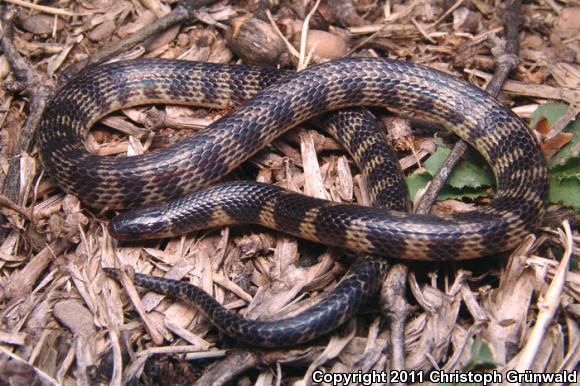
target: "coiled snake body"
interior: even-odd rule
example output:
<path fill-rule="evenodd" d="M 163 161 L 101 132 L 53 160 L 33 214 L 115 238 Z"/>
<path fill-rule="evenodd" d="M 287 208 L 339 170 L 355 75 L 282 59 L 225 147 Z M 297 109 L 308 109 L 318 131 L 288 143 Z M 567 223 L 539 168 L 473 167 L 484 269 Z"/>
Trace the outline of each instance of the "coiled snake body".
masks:
<path fill-rule="evenodd" d="M 443 73 L 407 62 L 362 58 L 340 60 L 309 68 L 299 73 L 282 77 L 278 71 L 259 68 L 166 60 L 142 60 L 109 64 L 86 71 L 64 87 L 56 96 L 43 116 L 39 130 L 41 156 L 45 167 L 65 191 L 73 193 L 90 206 L 118 209 L 150 204 L 194 193 L 166 204 L 150 206 L 118 216 L 109 227 L 111 234 L 121 240 L 167 236 L 222 225 L 256 223 L 311 240 L 360 252 L 416 260 L 453 260 L 473 258 L 508 250 L 534 229 L 543 215 L 548 185 L 547 168 L 536 139 L 526 125 L 509 110 L 483 91 Z M 418 113 L 446 127 L 474 146 L 488 161 L 496 177 L 497 193 L 490 205 L 473 212 L 440 217 L 335 203 L 309 198 L 273 186 L 256 183 L 231 183 L 198 190 L 217 181 L 285 131 L 322 113 L 352 106 L 383 106 Z M 89 153 L 84 146 L 85 133 L 100 117 L 120 108 L 145 103 L 176 103 L 221 108 L 243 104 L 240 108 L 210 125 L 189 139 L 163 149 L 137 157 L 103 158 Z M 309 318 L 300 319 L 290 327 L 259 330 L 258 323 L 225 315 L 213 299 L 193 286 L 136 275 L 136 283 L 184 297 L 192 296 L 218 326 L 229 334 L 260 345 L 290 344 L 313 338 L 327 319 L 318 319 L 318 326 Z M 355 303 L 376 290 L 380 268 L 375 258 L 365 258 L 341 284 L 340 296 L 321 306 L 317 313 L 343 322 L 353 311 L 337 313 L 346 302 Z M 360 139 L 357 129 L 336 129 L 333 134 L 363 160 L 363 173 L 371 183 L 371 192 L 378 205 L 386 205 L 380 198 L 391 162 L 374 148 L 376 141 Z M 401 209 L 406 205 L 395 188 L 388 193 L 400 199 L 393 207 Z M 281 330 L 287 336 L 275 337 Z"/>

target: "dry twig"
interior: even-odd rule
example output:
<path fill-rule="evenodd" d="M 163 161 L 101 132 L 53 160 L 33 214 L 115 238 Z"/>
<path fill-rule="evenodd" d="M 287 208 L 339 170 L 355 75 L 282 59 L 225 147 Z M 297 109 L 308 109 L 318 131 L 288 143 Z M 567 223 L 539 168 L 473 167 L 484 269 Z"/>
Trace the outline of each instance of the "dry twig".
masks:
<path fill-rule="evenodd" d="M 81 14 L 61 9 L 37 4 L 26 1 L 20 0 L 4 0 L 8 3 L 12 3 L 12 4 L 24 7 L 49 14 L 64 16 L 80 16 Z"/>
<path fill-rule="evenodd" d="M 406 282 L 408 267 L 403 264 L 396 264 L 390 269 L 386 278 L 382 286 L 381 295 L 381 304 L 382 312 L 388 316 L 391 322 L 390 325 L 391 330 L 390 333 L 391 338 L 390 343 L 392 348 L 391 352 L 392 356 L 392 369 L 401 371 L 407 369 L 405 362 L 405 355 L 404 334 L 405 324 L 410 308 L 409 304 L 405 301 Z"/>
<path fill-rule="evenodd" d="M 22 129 L 17 139 L 13 155 L 10 161 L 8 171 L 1 187 L 1 193 L 9 200 L 17 204 L 21 204 L 25 198 L 20 196 L 20 155 L 25 152 L 29 152 L 31 148 L 35 131 L 46 105 L 48 99 L 52 93 L 52 87 L 48 85 L 43 76 L 26 62 L 14 45 L 13 19 L 15 14 L 4 4 L 3 14 L 0 18 L 0 26 L 2 35 L 1 44 L 4 53 L 17 80 L 22 85 L 22 92 L 30 98 L 30 112 Z M 6 229 L 0 229 L 0 240 L 5 236 Z"/>
<path fill-rule="evenodd" d="M 565 249 L 557 271 L 549 287 L 538 303 L 539 312 L 537 316 L 535 325 L 532 329 L 530 334 L 524 347 L 516 359 L 514 369 L 521 373 L 532 368 L 532 364 L 544 339 L 544 336 L 553 320 L 560 305 L 561 297 L 569 267 L 570 259 L 572 255 L 573 245 L 573 238 L 571 229 L 567 219 L 562 224 L 563 231 L 560 232 L 561 239 Z"/>
<path fill-rule="evenodd" d="M 158 19 L 129 37 L 120 41 L 119 43 L 106 48 L 91 58 L 90 63 L 92 65 L 101 63 L 117 55 L 130 49 L 143 42 L 151 37 L 156 35 L 175 25 L 195 18 L 194 12 L 201 7 L 210 5 L 218 1 L 216 0 L 182 0 L 178 6 L 173 9 L 170 13 Z"/>
<path fill-rule="evenodd" d="M 501 54 L 497 56 L 497 67 L 493 77 L 486 88 L 489 93 L 494 96 L 498 95 L 502 86 L 511 70 L 516 67 L 519 62 L 518 56 L 519 48 L 519 28 L 521 21 L 521 0 L 513 0 L 507 6 L 507 10 L 504 17 L 504 22 L 506 26 L 506 45 Z M 454 146 L 451 152 L 441 167 L 428 186 L 425 192 L 421 198 L 415 210 L 416 213 L 425 214 L 429 212 L 431 208 L 453 169 L 467 149 L 467 143 L 460 139 Z M 460 5 L 461 0 L 455 4 Z"/>

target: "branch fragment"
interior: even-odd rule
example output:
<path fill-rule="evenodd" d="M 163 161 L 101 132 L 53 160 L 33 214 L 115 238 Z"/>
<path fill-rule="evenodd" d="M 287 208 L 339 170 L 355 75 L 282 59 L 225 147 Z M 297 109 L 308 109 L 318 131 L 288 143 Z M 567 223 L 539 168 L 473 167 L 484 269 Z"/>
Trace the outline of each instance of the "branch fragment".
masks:
<path fill-rule="evenodd" d="M 511 70 L 515 68 L 519 63 L 519 28 L 521 21 L 521 0 L 512 0 L 508 6 L 504 17 L 504 21 L 506 33 L 506 39 L 505 48 L 499 47 L 500 52 L 496 57 L 497 65 L 496 70 L 492 78 L 486 87 L 486 91 L 494 96 L 498 95 Z M 467 149 L 467 145 L 463 140 L 459 140 L 455 145 L 439 171 L 428 186 L 415 211 L 416 213 L 425 214 L 429 212 L 451 172 Z"/>

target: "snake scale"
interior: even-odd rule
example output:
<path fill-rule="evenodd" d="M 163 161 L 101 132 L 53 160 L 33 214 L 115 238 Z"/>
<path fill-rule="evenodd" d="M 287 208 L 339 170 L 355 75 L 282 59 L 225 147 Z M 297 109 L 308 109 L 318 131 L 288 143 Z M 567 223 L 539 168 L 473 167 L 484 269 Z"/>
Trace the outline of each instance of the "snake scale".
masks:
<path fill-rule="evenodd" d="M 295 74 L 283 74 L 273 69 L 154 59 L 119 62 L 96 67 L 82 73 L 59 91 L 43 115 L 38 132 L 42 160 L 46 170 L 65 191 L 76 195 L 90 207 L 119 209 L 144 206 L 116 217 L 108 227 L 115 238 L 128 240 L 169 236 L 217 226 L 250 223 L 262 225 L 307 239 L 363 253 L 415 260 L 454 260 L 474 258 L 509 250 L 537 226 L 543 215 L 548 187 L 547 167 L 535 137 L 523 122 L 498 101 L 476 87 L 441 72 L 408 62 L 366 58 L 349 58 L 314 66 Z M 214 183 L 285 131 L 322 113 L 354 106 L 390 107 L 425 117 L 449 129 L 475 147 L 489 163 L 496 177 L 497 193 L 490 204 L 473 212 L 442 216 L 408 214 L 398 210 L 407 206 L 397 190 L 385 187 L 402 179 L 395 171 L 393 178 L 385 174 L 392 164 L 374 140 L 361 138 L 356 129 L 337 129 L 333 135 L 354 155 L 371 187 L 371 196 L 379 206 L 387 206 L 390 210 L 337 203 L 306 197 L 271 185 L 235 182 L 201 189 Z M 294 344 L 319 336 L 347 319 L 363 301 L 375 292 L 384 266 L 377 258 L 369 256 L 360 259 L 326 300 L 306 311 L 304 316 L 269 322 L 249 321 L 225 310 L 207 294 L 191 285 L 143 275 L 135 275 L 136 284 L 194 301 L 220 329 L 233 336 L 257 345 L 270 346 Z M 141 156 L 121 158 L 99 157 L 85 150 L 84 139 L 89 128 L 106 114 L 125 107 L 153 103 L 187 104 L 215 108 L 239 106 L 234 112 L 216 121 L 187 140 Z M 394 196 L 394 205 L 386 203 L 387 196 Z M 108 273 L 118 278 L 119 271 L 107 269 Z"/>

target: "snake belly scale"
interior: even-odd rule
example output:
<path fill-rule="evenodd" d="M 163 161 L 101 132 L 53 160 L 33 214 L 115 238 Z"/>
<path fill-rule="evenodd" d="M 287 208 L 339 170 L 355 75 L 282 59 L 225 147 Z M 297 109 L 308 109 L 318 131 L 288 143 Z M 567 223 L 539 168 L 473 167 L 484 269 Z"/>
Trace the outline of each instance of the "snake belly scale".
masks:
<path fill-rule="evenodd" d="M 406 62 L 365 58 L 352 58 L 326 63 L 283 77 L 275 70 L 169 60 L 142 60 L 109 64 L 86 71 L 63 87 L 49 105 L 38 128 L 41 157 L 46 169 L 65 191 L 75 194 L 89 206 L 119 209 L 154 204 L 195 192 L 166 204 L 155 205 L 117 216 L 109 228 L 113 236 L 123 239 L 161 237 L 219 225 L 255 223 L 329 245 L 341 246 L 359 252 L 416 260 L 453 260 L 473 258 L 508 250 L 536 227 L 544 212 L 548 183 L 546 164 L 535 137 L 523 122 L 491 96 L 473 86 L 438 71 Z M 353 106 L 372 106 L 391 107 L 422 115 L 446 127 L 474 146 L 490 164 L 497 181 L 496 196 L 490 205 L 477 211 L 449 216 L 413 215 L 397 211 L 335 203 L 309 198 L 270 185 L 230 183 L 199 190 L 217 181 L 285 131 L 322 113 Z M 220 108 L 243 103 L 242 106 L 185 141 L 141 156 L 116 159 L 95 156 L 86 150 L 84 140 L 87 130 L 104 115 L 124 107 L 148 103 L 190 104 Z M 370 165 L 365 176 L 372 176 L 374 171 Z M 377 262 L 372 257 L 365 262 Z"/>

